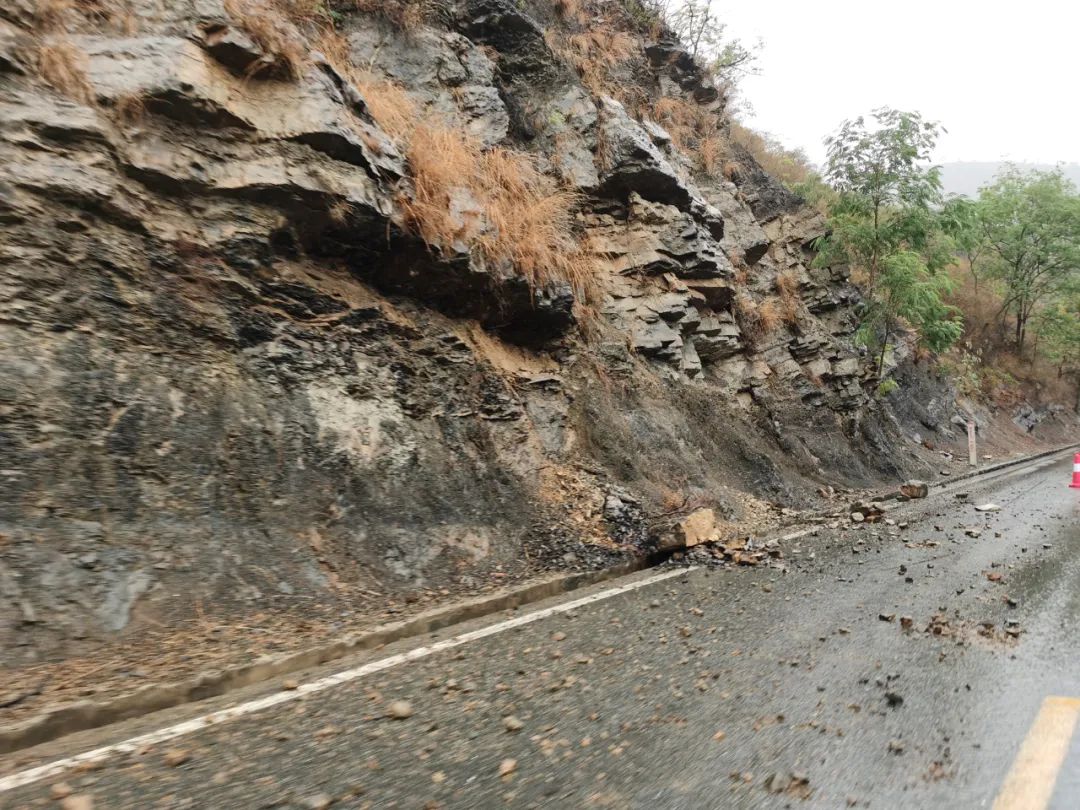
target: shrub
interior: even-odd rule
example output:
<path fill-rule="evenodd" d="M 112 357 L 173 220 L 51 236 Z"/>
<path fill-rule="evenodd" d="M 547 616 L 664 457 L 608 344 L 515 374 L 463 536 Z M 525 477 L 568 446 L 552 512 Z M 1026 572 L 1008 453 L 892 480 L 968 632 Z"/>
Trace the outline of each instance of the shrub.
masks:
<path fill-rule="evenodd" d="M 887 378 L 880 383 L 877 387 L 876 392 L 879 399 L 884 398 L 894 391 L 900 388 L 899 383 L 895 380 L 891 378 Z"/>

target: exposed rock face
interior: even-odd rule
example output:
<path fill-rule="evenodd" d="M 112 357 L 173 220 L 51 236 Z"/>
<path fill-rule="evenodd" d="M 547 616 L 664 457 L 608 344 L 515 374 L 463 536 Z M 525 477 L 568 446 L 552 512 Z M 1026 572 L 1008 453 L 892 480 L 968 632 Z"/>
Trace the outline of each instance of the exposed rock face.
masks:
<path fill-rule="evenodd" d="M 673 486 L 708 496 L 721 516 L 738 517 L 720 492 L 727 485 L 775 498 L 797 497 L 819 480 L 870 481 L 889 439 L 862 389 L 866 366 L 850 346 L 854 292 L 841 268 L 809 270 L 822 222 L 749 161 L 735 183 L 694 176 L 661 127 L 634 119 L 617 100 L 593 96 L 546 43 L 543 28 L 515 3 L 476 0 L 405 35 L 372 18 L 347 14 L 341 24 L 355 62 L 407 88 L 424 112 L 468 131 L 483 143 L 528 149 L 582 194 L 581 236 L 597 262 L 598 322 L 578 333 L 572 289 L 558 281 L 532 289 L 513 267 L 484 264 L 464 245 L 436 250 L 406 230 L 400 208 L 409 191 L 407 158 L 374 118 L 363 92 L 315 51 L 296 78 L 260 66 L 278 64 L 212 0 L 141 12 L 131 34 L 119 35 L 90 19 L 71 27 L 95 102 L 74 102 L 45 86 L 33 68 L 32 12 L 18 3 L 0 13 L 0 474 L 0 642 L 8 661 L 26 660 L 79 639 L 186 617 L 197 599 L 221 614 L 425 587 L 461 586 L 574 561 L 593 565 L 644 549 L 644 517 Z M 641 67 L 649 94 L 677 94 L 718 112 L 720 95 L 684 51 L 663 41 L 645 45 Z M 736 296 L 771 297 L 778 273 L 795 274 L 802 302 L 796 319 L 764 335 L 745 335 L 734 310 Z"/>

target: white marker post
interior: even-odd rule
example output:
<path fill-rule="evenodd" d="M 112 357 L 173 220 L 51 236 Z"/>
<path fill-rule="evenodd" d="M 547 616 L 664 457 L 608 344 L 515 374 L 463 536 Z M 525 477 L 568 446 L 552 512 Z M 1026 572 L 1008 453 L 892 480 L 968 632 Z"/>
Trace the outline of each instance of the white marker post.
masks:
<path fill-rule="evenodd" d="M 969 452 L 969 465 L 973 467 L 977 467 L 976 426 L 974 420 L 968 420 L 967 423 L 968 448 Z"/>

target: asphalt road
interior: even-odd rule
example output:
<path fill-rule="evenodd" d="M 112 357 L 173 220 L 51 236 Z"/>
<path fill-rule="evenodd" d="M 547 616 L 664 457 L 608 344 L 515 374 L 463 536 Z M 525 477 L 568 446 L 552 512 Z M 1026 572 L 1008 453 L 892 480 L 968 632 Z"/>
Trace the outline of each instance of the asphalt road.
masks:
<path fill-rule="evenodd" d="M 490 807 L 735 808 L 784 807 L 991 808 L 1048 696 L 1080 697 L 1080 490 L 1067 489 L 1072 462 L 1058 461 L 970 488 L 963 502 L 949 493 L 889 517 L 910 525 L 829 528 L 785 544 L 786 569 L 692 570 L 567 611 L 564 605 L 583 594 L 441 632 L 440 640 L 554 607 L 552 614 L 306 695 L 296 689 L 284 703 L 0 793 L 2 807 L 134 808 L 155 807 L 241 808 L 260 807 L 486 808 Z M 211 711 L 282 692 L 280 683 L 70 738 L 10 757 L 0 768 L 0 788 L 7 775 Z M 1031 732 L 1028 798 L 1042 790 L 1055 810 L 1080 808 L 1080 735 L 1079 729 L 1054 749 L 1052 735 Z M 356 668 L 433 643 L 427 638 L 401 643 L 336 667 Z M 406 719 L 386 716 L 393 701 L 407 701 Z M 978 513 L 973 507 L 991 500 L 998 512 Z"/>

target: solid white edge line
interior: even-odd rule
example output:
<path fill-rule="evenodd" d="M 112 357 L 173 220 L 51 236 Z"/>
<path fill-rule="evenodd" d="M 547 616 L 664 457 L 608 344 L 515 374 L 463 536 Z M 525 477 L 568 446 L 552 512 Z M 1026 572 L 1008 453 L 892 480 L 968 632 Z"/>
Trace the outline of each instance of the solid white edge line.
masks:
<path fill-rule="evenodd" d="M 116 754 L 129 753 L 244 716 L 251 714 L 341 685 L 374 673 L 416 660 L 555 615 L 566 612 L 696 570 L 694 566 L 659 573 L 639 581 L 611 588 L 568 602 L 533 612 L 353 668 L 301 685 L 295 690 L 279 692 L 131 738 L 121 742 L 99 748 L 0 778 L 0 793 L 26 786 L 62 773 L 78 765 L 102 761 Z"/>

